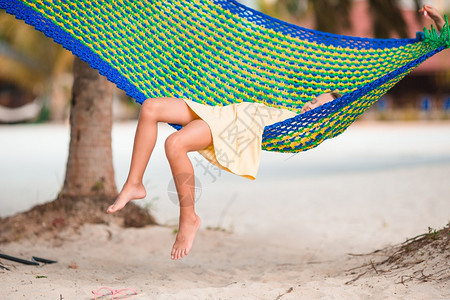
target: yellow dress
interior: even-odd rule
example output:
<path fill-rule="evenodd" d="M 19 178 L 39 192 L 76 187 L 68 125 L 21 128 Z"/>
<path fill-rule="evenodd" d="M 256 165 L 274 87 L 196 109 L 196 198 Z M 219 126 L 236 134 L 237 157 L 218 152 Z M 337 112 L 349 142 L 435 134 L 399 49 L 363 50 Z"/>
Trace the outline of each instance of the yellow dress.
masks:
<path fill-rule="evenodd" d="M 297 113 L 284 109 L 272 108 L 260 103 L 243 102 L 224 106 L 210 106 L 197 103 L 187 99 L 183 99 L 190 108 L 193 111 L 203 120 L 208 124 L 211 130 L 213 143 L 207 148 L 198 152 L 214 165 L 222 169 L 249 179 L 255 180 L 260 161 L 262 136 L 264 127 L 284 120 L 293 117 Z"/>

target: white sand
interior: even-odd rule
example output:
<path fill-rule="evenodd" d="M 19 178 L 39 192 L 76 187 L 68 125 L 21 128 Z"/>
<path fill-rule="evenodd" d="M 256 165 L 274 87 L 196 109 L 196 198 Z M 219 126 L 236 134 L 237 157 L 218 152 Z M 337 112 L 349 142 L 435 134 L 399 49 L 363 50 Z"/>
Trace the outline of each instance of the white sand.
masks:
<path fill-rule="evenodd" d="M 177 222 L 177 207 L 169 199 L 167 192 L 170 175 L 161 150 L 152 158 L 146 184 L 152 196 L 141 203 L 151 205 L 153 215 L 164 225 L 138 229 L 126 229 L 102 225 L 86 225 L 78 235 L 63 233 L 61 239 L 52 241 L 36 240 L 0 245 L 0 252 L 29 259 L 32 255 L 59 260 L 57 264 L 34 267 L 1 260 L 11 271 L 0 271 L 0 299 L 61 299 L 93 299 L 91 291 L 105 285 L 117 289 L 129 287 L 138 290 L 140 295 L 129 299 L 276 299 L 281 295 L 280 299 L 450 299 L 450 287 L 448 282 L 398 284 L 398 278 L 385 276 L 364 277 L 350 285 L 344 284 L 356 276 L 344 272 L 361 264 L 365 260 L 351 257 L 347 253 L 367 253 L 427 231 L 428 226 L 441 229 L 450 219 L 450 184 L 450 124 L 356 124 L 340 137 L 327 142 L 315 149 L 295 156 L 264 153 L 259 176 L 254 182 L 211 169 L 205 175 L 202 163 L 196 167 L 197 176 L 203 190 L 196 209 L 203 222 L 191 253 L 181 261 L 171 261 L 169 255 L 174 238 L 173 229 Z M 115 156 L 118 185 L 123 181 L 129 161 L 129 146 L 134 124 L 123 124 L 115 127 Z M 40 168 L 43 159 L 26 149 L 16 155 L 23 155 L 27 165 L 21 165 L 18 157 L 0 162 L 2 166 L 19 165 L 17 173 L 41 174 L 46 171 Z M 19 192 L 10 192 L 0 200 L 0 216 L 30 207 L 30 203 L 20 204 Z M 19 126 L 12 129 L 19 141 L 39 140 L 38 132 L 57 134 L 51 127 L 25 128 Z M 0 191 L 15 185 L 7 180 L 11 177 L 20 182 L 18 174 L 9 175 L 2 167 Z M 7 136 L 11 129 L 0 127 L 0 138 Z M 15 184 L 32 184 L 33 178 Z M 218 226 L 227 232 L 207 230 Z M 11 208 L 5 213 L 6 201 Z M 16 197 L 17 206 L 10 203 Z M 53 145 L 54 151 L 63 146 Z M 69 268 L 75 262 L 77 269 Z M 3 157 L 7 150 L 0 150 Z M 166 135 L 170 130 L 163 129 Z"/>

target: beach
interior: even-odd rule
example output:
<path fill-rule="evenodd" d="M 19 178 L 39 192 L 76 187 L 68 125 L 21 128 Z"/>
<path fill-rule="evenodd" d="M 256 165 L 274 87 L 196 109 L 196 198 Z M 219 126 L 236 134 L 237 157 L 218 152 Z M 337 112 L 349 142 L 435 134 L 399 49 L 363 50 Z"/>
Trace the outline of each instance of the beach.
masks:
<path fill-rule="evenodd" d="M 359 273 L 350 271 L 367 262 L 370 257 L 354 255 L 369 253 L 401 242 L 428 231 L 428 227 L 438 229 L 450 222 L 450 122 L 370 122 L 356 122 L 340 136 L 325 142 L 315 149 L 294 155 L 263 152 L 257 179 L 253 181 L 227 173 L 211 166 L 197 153 L 191 153 L 198 189 L 196 211 L 203 221 L 190 254 L 178 262 L 169 260 L 178 220 L 178 208 L 172 196 L 170 171 L 163 149 L 164 137 L 175 130 L 161 124 L 159 138 L 144 179 L 148 197 L 135 202 L 148 208 L 160 225 L 141 228 L 122 228 L 112 224 L 86 224 L 76 232 L 67 231 L 52 239 L 34 238 L 0 245 L 0 252 L 28 259 L 35 256 L 58 260 L 56 264 L 31 266 L 0 260 L 10 271 L 0 270 L 0 288 L 5 299 L 94 299 L 91 291 L 106 286 L 116 289 L 133 288 L 139 293 L 129 299 L 450 299 L 449 281 L 408 282 L 402 284 L 399 275 L 364 276 L 350 283 Z M 69 127 L 65 124 L 0 126 L 0 192 L 0 217 L 5 217 L 54 199 L 62 186 L 69 142 Z M 113 130 L 113 155 L 117 184 L 120 188 L 126 178 L 136 122 L 115 123 Z"/>

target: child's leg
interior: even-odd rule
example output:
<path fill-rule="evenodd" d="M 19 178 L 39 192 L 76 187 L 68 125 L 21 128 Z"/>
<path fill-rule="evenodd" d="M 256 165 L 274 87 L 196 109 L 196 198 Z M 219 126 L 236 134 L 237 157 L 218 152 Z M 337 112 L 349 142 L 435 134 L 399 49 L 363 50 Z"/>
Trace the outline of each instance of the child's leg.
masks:
<path fill-rule="evenodd" d="M 126 182 L 114 204 L 109 207 L 107 213 L 113 213 L 123 208 L 130 200 L 145 198 L 146 192 L 142 182 L 143 176 L 150 157 L 156 142 L 157 134 L 157 122 L 164 122 L 185 125 L 198 117 L 192 112 L 183 100 L 174 98 L 157 98 L 145 100 L 141 108 L 138 125 L 136 131 L 130 169 Z"/>
<path fill-rule="evenodd" d="M 204 149 L 212 143 L 211 130 L 205 121 L 198 119 L 192 121 L 179 131 L 174 133 L 167 138 L 165 145 L 166 155 L 170 164 L 171 171 L 173 176 L 180 204 L 180 212 L 179 227 L 176 239 L 171 254 L 171 259 L 179 259 L 188 254 L 192 246 L 195 235 L 201 223 L 200 219 L 196 214 L 194 209 L 195 199 L 195 180 L 193 167 L 187 154 L 188 152 L 200 150 Z"/>

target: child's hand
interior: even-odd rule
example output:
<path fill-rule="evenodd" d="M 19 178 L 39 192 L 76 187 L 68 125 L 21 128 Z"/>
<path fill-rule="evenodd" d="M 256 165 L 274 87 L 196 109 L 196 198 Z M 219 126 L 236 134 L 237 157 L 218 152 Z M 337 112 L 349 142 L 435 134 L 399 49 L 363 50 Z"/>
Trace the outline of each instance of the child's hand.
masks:
<path fill-rule="evenodd" d="M 445 23 L 445 21 L 444 19 L 436 8 L 430 5 L 424 5 L 419 11 L 419 13 L 423 14 L 425 17 L 429 17 L 430 18 L 434 21 L 436 26 L 439 31 L 441 31 Z"/>

